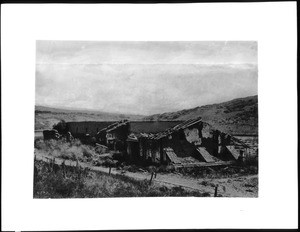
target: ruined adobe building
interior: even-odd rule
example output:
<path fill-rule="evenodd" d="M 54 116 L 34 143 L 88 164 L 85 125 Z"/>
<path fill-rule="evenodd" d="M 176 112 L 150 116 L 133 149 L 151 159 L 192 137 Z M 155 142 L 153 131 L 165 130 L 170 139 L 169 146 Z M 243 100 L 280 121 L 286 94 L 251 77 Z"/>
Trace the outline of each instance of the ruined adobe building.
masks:
<path fill-rule="evenodd" d="M 212 163 L 233 160 L 237 160 L 240 155 L 244 155 L 247 150 L 247 146 L 231 136 L 214 129 L 208 124 L 202 121 L 201 118 L 198 118 L 185 121 L 144 121 L 130 122 L 126 120 L 115 122 L 68 122 L 67 124 L 70 132 L 76 137 L 85 133 L 94 136 L 97 142 L 106 146 L 111 150 L 115 150 L 123 152 L 130 161 L 134 162 L 141 162 L 146 161 L 154 163 L 168 163 L 179 164 L 201 162 Z"/>
<path fill-rule="evenodd" d="M 178 124 L 164 131 L 156 133 L 130 133 L 127 140 L 127 155 L 133 160 L 142 159 L 157 163 L 170 163 L 179 164 L 191 162 L 205 162 L 209 163 L 221 161 L 237 160 L 240 154 L 245 152 L 244 146 L 238 146 L 237 141 L 233 139 L 230 135 L 225 134 L 213 129 L 209 124 L 202 122 L 200 118 L 198 118 L 179 123 Z"/>
<path fill-rule="evenodd" d="M 92 136 L 96 136 L 98 132 L 104 128 L 105 128 L 113 123 L 116 123 L 113 121 L 84 121 L 80 122 L 69 122 L 65 123 L 67 124 L 68 131 L 72 133 L 70 134 L 77 136 L 75 137 L 80 137 L 85 135 L 88 134 Z"/>

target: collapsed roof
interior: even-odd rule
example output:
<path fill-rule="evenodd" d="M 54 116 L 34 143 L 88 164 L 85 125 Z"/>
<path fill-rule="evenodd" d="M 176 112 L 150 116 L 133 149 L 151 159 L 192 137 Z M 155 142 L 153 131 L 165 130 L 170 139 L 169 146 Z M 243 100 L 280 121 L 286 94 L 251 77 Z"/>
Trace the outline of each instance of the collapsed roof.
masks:
<path fill-rule="evenodd" d="M 153 140 L 158 140 L 170 135 L 176 131 L 183 130 L 197 123 L 202 122 L 205 127 L 209 127 L 209 130 L 212 130 L 212 126 L 207 123 L 203 122 L 201 117 L 196 117 L 198 118 L 191 119 L 184 121 L 134 121 L 132 122 L 127 120 L 123 120 L 113 123 L 99 131 L 98 134 L 102 132 L 111 132 L 123 126 L 129 125 L 130 129 L 129 128 L 130 133 L 126 141 L 138 141 L 139 138 L 145 138 Z M 240 140 L 236 138 L 231 136 L 234 143 L 241 146 L 249 148 L 250 147 Z"/>

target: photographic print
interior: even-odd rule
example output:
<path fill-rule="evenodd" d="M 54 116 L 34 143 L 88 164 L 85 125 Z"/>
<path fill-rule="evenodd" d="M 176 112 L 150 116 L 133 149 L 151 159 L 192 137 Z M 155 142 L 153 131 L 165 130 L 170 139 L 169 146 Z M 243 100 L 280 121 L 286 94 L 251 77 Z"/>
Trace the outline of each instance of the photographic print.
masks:
<path fill-rule="evenodd" d="M 34 175 L 33 198 L 96 198 L 119 197 L 242 197 L 249 198 L 258 196 L 258 84 L 257 41 L 69 41 L 37 40 L 36 46 L 35 126 L 34 151 Z"/>

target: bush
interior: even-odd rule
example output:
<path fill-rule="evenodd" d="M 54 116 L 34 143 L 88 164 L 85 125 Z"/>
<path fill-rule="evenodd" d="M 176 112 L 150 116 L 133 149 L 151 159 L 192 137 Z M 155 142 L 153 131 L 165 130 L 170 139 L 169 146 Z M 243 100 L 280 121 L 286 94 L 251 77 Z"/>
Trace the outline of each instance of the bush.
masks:
<path fill-rule="evenodd" d="M 34 148 L 41 150 L 45 150 L 46 149 L 46 145 L 43 140 L 44 139 L 35 139 L 34 144 Z"/>
<path fill-rule="evenodd" d="M 72 140 L 70 144 L 74 146 L 81 146 L 82 144 L 80 140 L 78 139 L 74 139 L 73 142 Z"/>
<path fill-rule="evenodd" d="M 175 167 L 172 165 L 162 165 L 154 169 L 158 172 L 165 173 L 175 172 L 173 171 L 175 171 Z"/>
<path fill-rule="evenodd" d="M 93 154 L 91 150 L 86 148 L 87 147 L 83 147 L 82 150 L 83 156 L 89 158 L 90 158 L 94 155 Z"/>
<path fill-rule="evenodd" d="M 83 145 L 79 140 L 75 140 L 70 142 L 68 142 L 61 140 L 49 140 L 45 141 L 41 140 L 36 140 L 35 143 L 35 148 L 38 150 L 35 152 L 40 152 L 51 155 L 55 157 L 72 160 L 77 161 L 75 160 L 91 162 L 92 161 L 94 157 L 98 157 L 94 147 L 87 145 Z"/>
<path fill-rule="evenodd" d="M 68 131 L 66 122 L 63 120 L 62 120 L 56 124 L 53 125 L 53 129 L 57 130 L 59 134 L 66 134 Z"/>
<path fill-rule="evenodd" d="M 115 161 L 109 158 L 107 158 L 103 163 L 104 166 L 109 167 L 115 167 L 117 163 L 117 161 Z"/>
<path fill-rule="evenodd" d="M 202 195 L 202 197 L 210 197 L 210 193 L 206 192 L 205 191 Z"/>

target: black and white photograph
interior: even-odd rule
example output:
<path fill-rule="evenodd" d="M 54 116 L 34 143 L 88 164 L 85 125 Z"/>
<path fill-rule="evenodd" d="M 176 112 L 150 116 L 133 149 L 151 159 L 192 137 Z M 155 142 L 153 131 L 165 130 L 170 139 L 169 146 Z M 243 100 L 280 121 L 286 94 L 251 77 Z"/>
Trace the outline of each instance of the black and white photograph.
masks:
<path fill-rule="evenodd" d="M 134 3 L 122 4 L 75 3 L 71 4 L 14 4 L 6 3 L 1 5 L 1 231 L 68 231 L 167 230 L 228 229 L 294 229 L 298 227 L 298 204 L 297 55 L 297 2 L 189 3 Z"/>
<path fill-rule="evenodd" d="M 152 197 L 185 196 L 208 197 L 258 197 L 258 90 L 257 41 L 117 41 L 36 41 L 35 135 L 34 150 L 34 198 L 86 198 L 109 197 Z"/>

